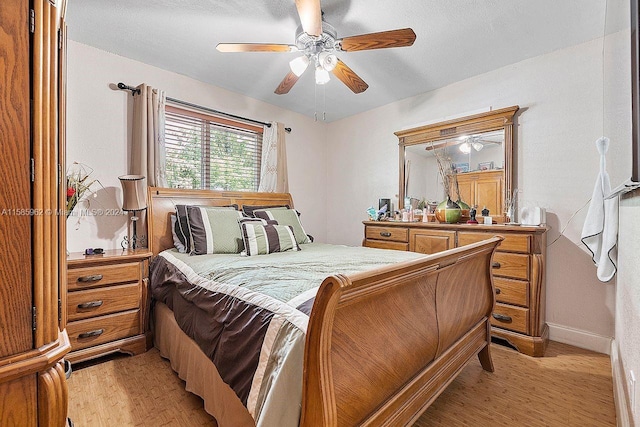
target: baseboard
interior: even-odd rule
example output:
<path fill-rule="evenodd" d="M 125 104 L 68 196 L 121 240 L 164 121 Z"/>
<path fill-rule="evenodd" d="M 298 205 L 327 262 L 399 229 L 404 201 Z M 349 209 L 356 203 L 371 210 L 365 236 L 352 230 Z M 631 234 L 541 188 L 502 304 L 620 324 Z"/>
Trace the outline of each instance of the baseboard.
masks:
<path fill-rule="evenodd" d="M 612 338 L 596 334 L 589 332 L 551 323 L 547 323 L 549 330 L 549 338 L 551 341 L 555 341 L 567 344 L 605 354 L 610 355 L 611 349 Z"/>
<path fill-rule="evenodd" d="M 616 341 L 612 339 L 611 350 L 611 359 L 614 399 L 616 410 L 617 427 L 633 427 L 633 421 L 628 402 L 629 400 L 626 377 L 619 355 Z"/>

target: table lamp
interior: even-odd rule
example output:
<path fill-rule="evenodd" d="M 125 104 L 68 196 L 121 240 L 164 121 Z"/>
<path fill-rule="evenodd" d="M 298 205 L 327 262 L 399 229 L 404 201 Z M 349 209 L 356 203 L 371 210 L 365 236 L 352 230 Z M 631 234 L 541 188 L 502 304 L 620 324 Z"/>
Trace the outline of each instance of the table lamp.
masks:
<path fill-rule="evenodd" d="M 120 181 L 123 191 L 123 203 L 122 207 L 123 211 L 134 212 L 130 218 L 132 223 L 132 232 L 131 237 L 125 236 L 121 244 L 124 249 L 135 249 L 146 245 L 146 236 L 137 236 L 137 222 L 139 218 L 136 213 L 146 209 L 146 177 L 142 175 L 124 175 L 117 177 Z"/>

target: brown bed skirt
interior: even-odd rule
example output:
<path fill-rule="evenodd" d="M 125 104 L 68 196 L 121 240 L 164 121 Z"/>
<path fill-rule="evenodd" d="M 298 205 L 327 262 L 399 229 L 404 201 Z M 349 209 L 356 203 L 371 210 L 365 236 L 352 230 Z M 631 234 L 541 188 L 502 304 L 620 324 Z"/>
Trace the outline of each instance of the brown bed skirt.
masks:
<path fill-rule="evenodd" d="M 169 360 L 172 368 L 186 384 L 186 390 L 203 398 L 205 411 L 215 417 L 220 427 L 233 426 L 255 426 L 255 421 L 235 393 L 221 378 L 215 366 L 194 341 L 182 331 L 175 320 L 173 312 L 163 303 L 156 302 L 154 309 L 154 343 L 161 356 Z"/>

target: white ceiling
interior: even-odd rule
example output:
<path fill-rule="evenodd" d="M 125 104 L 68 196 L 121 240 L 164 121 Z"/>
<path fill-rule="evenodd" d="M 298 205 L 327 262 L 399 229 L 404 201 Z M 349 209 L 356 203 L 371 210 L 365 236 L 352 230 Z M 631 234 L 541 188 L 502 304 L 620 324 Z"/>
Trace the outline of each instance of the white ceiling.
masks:
<path fill-rule="evenodd" d="M 313 117 L 315 111 L 326 111 L 326 121 L 333 121 L 395 101 L 432 90 L 519 61 L 597 38 L 628 27 L 624 13 L 619 16 L 607 15 L 605 28 L 605 5 L 609 2 L 608 10 L 624 10 L 629 0 L 322 0 L 326 20 L 337 29 L 339 38 L 359 34 L 411 27 L 417 35 L 414 45 L 409 47 L 342 53 L 338 56 L 369 85 L 368 91 L 355 95 L 334 76 L 327 85 L 315 87 L 312 71 L 307 71 L 287 95 L 277 95 L 273 92 L 289 69 L 287 63 L 300 53 L 220 53 L 214 48 L 219 42 L 292 43 L 299 22 L 294 0 L 71 0 L 68 7 L 69 39 L 183 75 Z M 136 85 L 142 82 L 125 80 L 126 84 Z M 167 94 L 178 99 L 180 94 Z M 613 2 L 624 6 L 612 7 Z"/>

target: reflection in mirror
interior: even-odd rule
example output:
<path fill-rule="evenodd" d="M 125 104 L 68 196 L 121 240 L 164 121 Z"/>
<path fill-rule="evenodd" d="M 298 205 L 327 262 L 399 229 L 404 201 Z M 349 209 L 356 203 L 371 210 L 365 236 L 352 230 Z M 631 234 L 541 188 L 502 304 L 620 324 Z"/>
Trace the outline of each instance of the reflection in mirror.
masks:
<path fill-rule="evenodd" d="M 513 120 L 519 106 L 509 107 L 395 132 L 399 140 L 399 181 L 398 208 L 402 210 L 408 202 L 413 207 L 429 205 L 430 208 L 447 199 L 447 194 L 455 202 L 459 200 L 472 207 L 476 207 L 479 212 L 486 208 L 497 222 L 509 221 L 505 204 L 511 194 L 513 181 Z M 442 181 L 449 181 L 448 185 Z"/>
<path fill-rule="evenodd" d="M 407 197 L 433 203 L 441 201 L 447 197 L 439 171 L 436 156 L 452 167 L 450 174 L 455 173 L 458 178 L 465 182 L 465 174 L 471 174 L 478 176 L 477 172 L 494 171 L 502 171 L 504 167 L 504 129 L 493 131 L 459 136 L 454 138 L 414 145 L 405 146 L 405 166 L 406 180 L 405 193 Z M 471 205 L 472 200 L 464 200 L 464 189 L 458 195 L 458 188 L 451 188 L 449 194 L 454 201 L 459 198 Z M 479 199 L 472 201 L 483 203 Z M 492 206 L 495 210 L 498 206 Z"/>

